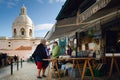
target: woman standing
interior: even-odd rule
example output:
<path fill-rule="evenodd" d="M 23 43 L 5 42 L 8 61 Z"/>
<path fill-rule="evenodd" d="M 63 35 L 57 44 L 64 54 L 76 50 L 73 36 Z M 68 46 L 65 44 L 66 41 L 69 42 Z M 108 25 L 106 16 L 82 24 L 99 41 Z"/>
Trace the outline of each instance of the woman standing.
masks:
<path fill-rule="evenodd" d="M 37 79 L 38 78 L 39 78 L 46 77 L 45 72 L 47 67 L 49 63 L 48 61 L 43 61 L 43 59 L 48 59 L 48 52 L 46 46 L 46 40 L 44 39 L 42 39 L 41 42 L 37 47 L 32 56 L 34 57 L 36 65 L 37 65 L 38 73 Z M 42 69 L 42 77 L 40 75 Z"/>

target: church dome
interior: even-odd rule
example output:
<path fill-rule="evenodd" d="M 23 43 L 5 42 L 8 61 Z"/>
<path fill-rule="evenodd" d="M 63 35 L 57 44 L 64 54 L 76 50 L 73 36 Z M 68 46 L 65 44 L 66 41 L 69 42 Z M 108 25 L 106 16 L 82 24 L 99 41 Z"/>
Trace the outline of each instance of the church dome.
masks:
<path fill-rule="evenodd" d="M 15 25 L 20 24 L 26 24 L 33 25 L 33 23 L 29 16 L 25 15 L 21 15 L 19 16 L 15 19 L 14 24 L 17 24 Z"/>
<path fill-rule="evenodd" d="M 26 39 L 30 39 L 33 38 L 34 32 L 34 25 L 31 19 L 27 14 L 27 10 L 25 6 L 23 5 L 21 9 L 20 14 L 15 20 L 13 23 L 12 28 L 12 30 L 13 38 L 18 39 L 22 39 L 20 38 L 24 39 L 22 38 Z"/>
<path fill-rule="evenodd" d="M 23 5 L 21 9 L 21 13 L 20 14 L 15 20 L 13 23 L 15 25 L 19 24 L 17 25 L 21 24 L 26 25 L 27 24 L 32 26 L 33 24 L 32 20 L 30 18 L 27 14 L 27 11 L 25 6 Z"/>

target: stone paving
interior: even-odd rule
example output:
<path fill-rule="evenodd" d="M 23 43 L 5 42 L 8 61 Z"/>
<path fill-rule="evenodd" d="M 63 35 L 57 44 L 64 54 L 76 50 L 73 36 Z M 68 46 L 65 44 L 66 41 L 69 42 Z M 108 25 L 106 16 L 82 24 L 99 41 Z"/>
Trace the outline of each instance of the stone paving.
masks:
<path fill-rule="evenodd" d="M 15 68 L 12 76 L 10 73 L 10 66 L 3 68 L 0 69 L 0 80 L 50 80 L 49 78 L 45 78 L 39 79 L 36 78 L 37 74 L 37 72 L 36 65 L 34 63 L 30 63 L 24 62 L 23 64 L 23 68 L 19 68 L 18 72 L 15 66 Z M 94 80 L 120 80 L 120 78 L 116 78 L 116 75 L 115 77 L 108 79 L 104 78 L 106 77 L 100 78 L 95 78 Z M 65 77 L 61 77 L 61 80 L 71 80 L 69 77 L 69 76 Z M 94 79 L 89 78 L 91 77 L 87 77 L 83 80 L 92 80 Z M 75 79 L 71 79 L 74 80 L 80 80 L 80 78 L 73 78 Z M 58 78 L 54 78 L 52 80 L 60 80 Z M 49 70 L 46 70 L 46 74 L 47 76 L 47 71 Z"/>
<path fill-rule="evenodd" d="M 2 74 L 4 74 L 4 76 L 2 77 L 0 77 L 0 80 L 37 80 L 36 76 L 37 74 L 36 70 L 37 72 L 35 64 L 31 63 L 25 63 L 27 62 L 23 63 L 23 68 L 19 68 L 18 72 L 17 70 L 14 70 L 13 75 L 10 74 L 10 70 L 8 70 L 9 74 L 7 73 L 6 75 L 6 72 Z M 7 68 L 8 68 L 8 67 L 7 66 Z M 9 69 L 10 69 L 10 68 L 9 67 Z M 1 76 L 1 75 L 0 74 L 0 76 Z"/>
<path fill-rule="evenodd" d="M 0 69 L 0 79 L 3 77 L 7 76 L 5 75 L 10 75 L 11 73 L 11 69 L 9 68 L 11 68 L 9 64 L 8 66 L 2 67 Z M 14 66 L 13 70 L 14 72 L 17 71 L 17 65 L 13 64 Z"/>
<path fill-rule="evenodd" d="M 19 68 L 18 72 L 16 67 L 18 66 L 14 65 L 14 70 L 13 75 L 11 75 L 10 68 L 10 66 L 4 67 L 6 68 L 1 68 L 0 71 L 0 80 L 49 80 L 49 78 L 45 78 L 39 79 L 36 78 L 37 74 L 37 72 L 36 65 L 33 63 L 28 62 L 30 63 L 26 62 L 25 63 L 24 61 L 23 66 L 22 68 Z M 46 70 L 46 76 L 48 72 L 47 71 L 49 70 Z M 58 80 L 57 77 L 56 79 L 52 79 L 54 80 Z"/>

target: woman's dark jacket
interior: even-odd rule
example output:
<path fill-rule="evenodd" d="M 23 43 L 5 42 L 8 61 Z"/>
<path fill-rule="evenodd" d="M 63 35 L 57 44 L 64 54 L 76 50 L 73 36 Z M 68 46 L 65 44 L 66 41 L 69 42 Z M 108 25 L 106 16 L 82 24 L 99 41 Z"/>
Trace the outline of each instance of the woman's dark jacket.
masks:
<path fill-rule="evenodd" d="M 42 61 L 44 60 L 42 59 L 47 59 L 48 58 L 46 50 L 46 47 L 42 44 L 40 43 L 36 48 L 33 54 L 32 55 L 32 56 L 35 60 L 35 62 Z"/>

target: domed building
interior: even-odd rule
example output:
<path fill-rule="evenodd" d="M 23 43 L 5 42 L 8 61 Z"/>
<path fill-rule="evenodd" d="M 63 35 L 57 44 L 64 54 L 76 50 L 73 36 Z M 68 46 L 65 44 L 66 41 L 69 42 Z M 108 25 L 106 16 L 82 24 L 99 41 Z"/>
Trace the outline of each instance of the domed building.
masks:
<path fill-rule="evenodd" d="M 34 32 L 34 25 L 32 21 L 28 15 L 27 16 L 27 11 L 25 6 L 23 5 L 21 9 L 21 13 L 20 14 L 15 20 L 13 23 L 12 30 L 13 34 L 13 38 L 18 39 L 22 39 L 20 38 L 27 39 L 32 39 L 34 35 L 33 30 Z"/>
<path fill-rule="evenodd" d="M 29 57 L 36 47 L 38 43 L 39 45 L 40 39 L 41 38 L 34 38 L 34 26 L 33 22 L 29 16 L 27 14 L 27 10 L 25 6 L 23 5 L 20 11 L 20 14 L 19 15 L 15 20 L 12 25 L 12 37 L 10 38 L 4 37 L 0 37 L 0 46 L 1 44 L 0 49 L 0 53 L 6 53 L 11 56 L 17 55 L 21 58 L 25 58 Z"/>

